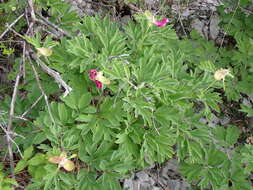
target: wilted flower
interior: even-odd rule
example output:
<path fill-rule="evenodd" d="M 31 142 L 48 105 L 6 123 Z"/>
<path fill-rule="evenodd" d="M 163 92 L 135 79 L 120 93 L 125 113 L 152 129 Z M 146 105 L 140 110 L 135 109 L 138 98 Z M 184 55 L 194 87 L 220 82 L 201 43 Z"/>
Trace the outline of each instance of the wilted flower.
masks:
<path fill-rule="evenodd" d="M 95 69 L 93 69 L 89 71 L 89 78 L 93 81 L 95 82 L 97 88 L 102 88 L 102 84 L 108 85 L 110 84 L 110 80 L 103 76 L 103 72 L 97 72 L 97 70 Z"/>
<path fill-rule="evenodd" d="M 145 11 L 145 13 L 144 13 L 146 17 L 149 21 L 149 23 L 151 23 L 157 26 L 158 27 L 162 27 L 166 26 L 166 25 L 168 22 L 169 21 L 168 18 L 164 18 L 160 21 L 156 20 L 153 14 L 149 11 Z"/>
<path fill-rule="evenodd" d="M 39 48 L 37 48 L 38 52 L 38 54 L 45 56 L 51 56 L 53 52 L 51 49 L 43 47 Z"/>
<path fill-rule="evenodd" d="M 100 81 L 96 80 L 95 81 L 96 87 L 98 88 L 102 88 L 102 83 Z"/>
<path fill-rule="evenodd" d="M 90 79 L 94 81 L 96 76 L 97 76 L 97 70 L 93 69 L 89 71 L 89 75 Z"/>
<path fill-rule="evenodd" d="M 168 18 L 164 18 L 160 21 L 154 21 L 153 24 L 154 24 L 158 27 L 162 27 L 166 26 L 166 25 L 168 22 L 169 21 Z"/>
<path fill-rule="evenodd" d="M 226 76 L 229 76 L 233 78 L 233 76 L 230 72 L 229 69 L 221 69 L 217 70 L 214 74 L 215 81 L 216 80 L 223 80 L 224 81 Z"/>
<path fill-rule="evenodd" d="M 69 171 L 70 171 L 74 170 L 75 166 L 75 165 L 72 161 L 67 158 L 67 154 L 64 152 L 62 152 L 60 156 L 52 156 L 48 158 L 48 161 L 52 163 L 58 164 L 59 168 L 62 167 L 66 170 Z M 75 157 L 77 155 L 72 155 L 71 158 Z"/>

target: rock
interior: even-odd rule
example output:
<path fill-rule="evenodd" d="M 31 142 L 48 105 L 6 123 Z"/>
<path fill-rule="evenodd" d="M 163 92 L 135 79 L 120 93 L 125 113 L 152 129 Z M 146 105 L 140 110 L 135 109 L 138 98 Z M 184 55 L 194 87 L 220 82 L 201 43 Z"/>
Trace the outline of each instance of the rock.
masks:
<path fill-rule="evenodd" d="M 200 118 L 199 122 L 203 124 L 208 124 L 208 123 L 207 119 L 203 118 Z"/>
<path fill-rule="evenodd" d="M 220 29 L 218 25 L 220 21 L 220 20 L 219 18 L 215 16 L 216 17 L 212 17 L 210 23 L 209 30 L 210 28 L 210 38 L 214 40 L 216 39 L 219 33 Z"/>
<path fill-rule="evenodd" d="M 136 178 L 137 176 L 140 180 L 146 182 L 144 181 L 149 181 L 149 177 L 150 178 L 147 173 L 146 173 L 143 171 L 136 173 Z"/>
<path fill-rule="evenodd" d="M 229 124 L 229 123 L 231 120 L 232 119 L 228 116 L 224 116 L 224 117 L 220 119 L 220 123 L 221 125 L 225 125 Z"/>
<path fill-rule="evenodd" d="M 131 177 L 130 179 L 126 179 L 125 178 L 123 187 L 130 190 L 131 189 L 133 189 L 133 180 Z"/>
<path fill-rule="evenodd" d="M 191 27 L 199 32 L 202 37 L 206 37 L 205 36 L 203 33 L 203 29 L 205 25 L 204 22 L 200 21 L 197 17 L 197 19 L 194 19 L 191 24 Z"/>
<path fill-rule="evenodd" d="M 183 17 L 188 17 L 195 12 L 193 11 L 195 10 L 191 10 L 188 9 L 184 10 L 184 12 L 180 15 Z"/>
<path fill-rule="evenodd" d="M 166 163 L 163 167 L 159 168 L 153 167 L 144 169 L 144 170 L 138 172 L 129 179 L 125 179 L 123 184 L 125 184 L 122 186 L 128 190 L 185 190 L 190 186 L 184 179 L 180 174 L 178 171 L 179 167 L 177 161 L 178 160 L 172 159 Z"/>
<path fill-rule="evenodd" d="M 149 6 L 153 6 L 159 1 L 155 0 L 144 0 L 145 4 Z"/>

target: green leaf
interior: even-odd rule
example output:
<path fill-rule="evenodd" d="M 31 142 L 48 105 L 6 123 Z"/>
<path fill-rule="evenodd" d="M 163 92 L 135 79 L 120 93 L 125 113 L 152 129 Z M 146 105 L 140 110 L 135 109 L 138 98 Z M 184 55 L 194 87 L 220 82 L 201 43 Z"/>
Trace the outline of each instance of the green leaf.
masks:
<path fill-rule="evenodd" d="M 44 154 L 40 153 L 37 153 L 35 156 L 28 161 L 28 164 L 32 166 L 35 166 L 46 163 L 47 162 Z"/>
<path fill-rule="evenodd" d="M 239 129 L 235 126 L 229 126 L 226 131 L 226 142 L 230 145 L 232 145 L 236 143 L 238 138 L 239 138 L 240 134 L 240 133 Z"/>
<path fill-rule="evenodd" d="M 88 115 L 84 114 L 79 115 L 75 120 L 77 121 L 88 122 L 89 122 L 93 120 L 94 116 L 89 114 Z"/>
<path fill-rule="evenodd" d="M 225 160 L 227 158 L 224 152 L 221 151 L 213 147 L 209 147 L 207 155 L 208 160 L 207 158 L 207 160 L 208 164 L 212 166 L 216 166 L 222 164 Z"/>
<path fill-rule="evenodd" d="M 73 109 L 78 109 L 78 101 L 79 99 L 78 94 L 72 91 L 69 95 L 63 98 L 61 98 L 64 103 L 68 106 Z"/>
<path fill-rule="evenodd" d="M 16 180 L 11 178 L 5 178 L 4 181 L 4 183 L 10 184 L 18 186 L 18 184 Z"/>
<path fill-rule="evenodd" d="M 27 160 L 32 156 L 33 152 L 33 146 L 31 146 L 25 150 L 24 153 L 24 158 L 22 159 Z"/>
<path fill-rule="evenodd" d="M 204 61 L 200 62 L 199 67 L 200 69 L 208 72 L 214 72 L 215 70 L 215 66 L 212 62 L 208 60 L 209 61 Z"/>
<path fill-rule="evenodd" d="M 91 98 L 92 98 L 90 93 L 84 93 L 79 99 L 78 104 L 78 108 L 81 109 L 85 108 L 86 107 L 90 104 L 91 100 Z"/>
<path fill-rule="evenodd" d="M 0 171 L 2 171 L 4 167 L 4 165 L 1 161 L 0 163 Z"/>
<path fill-rule="evenodd" d="M 71 186 L 72 185 L 75 183 L 76 183 L 75 178 L 74 179 L 73 175 L 64 173 L 62 172 L 60 172 L 59 175 L 60 179 L 66 184 Z"/>
<path fill-rule="evenodd" d="M 43 132 L 39 132 L 41 133 L 37 133 L 33 140 L 33 144 L 40 144 L 47 139 L 47 137 L 45 133 Z"/>
<path fill-rule="evenodd" d="M 194 141 L 188 141 L 188 148 L 190 156 L 190 158 L 188 159 L 192 160 L 193 163 L 196 163 L 203 159 L 204 155 L 203 149 L 199 143 Z"/>
<path fill-rule="evenodd" d="M 48 173 L 45 169 L 43 165 L 41 166 L 28 166 L 31 167 L 35 167 L 33 175 L 34 179 L 39 180 L 43 179 Z"/>
<path fill-rule="evenodd" d="M 68 121 L 69 117 L 69 114 L 66 106 L 64 105 L 66 104 L 58 103 L 58 109 L 59 117 L 62 123 L 64 124 Z"/>
<path fill-rule="evenodd" d="M 224 127 L 220 126 L 216 126 L 213 130 L 213 133 L 216 138 L 217 139 L 223 141 L 227 140 L 226 139 L 226 129 Z"/>
<path fill-rule="evenodd" d="M 13 190 L 13 188 L 12 187 L 8 185 L 4 185 L 2 188 L 2 190 Z"/>
<path fill-rule="evenodd" d="M 243 104 L 240 104 L 241 108 L 239 111 L 246 113 L 247 113 L 247 117 L 252 117 L 253 115 L 253 111 L 252 107 L 247 106 Z"/>
<path fill-rule="evenodd" d="M 101 187 L 106 190 L 122 190 L 121 186 L 117 178 L 112 174 L 108 173 L 104 173 L 98 180 L 97 182 L 100 183 Z"/>
<path fill-rule="evenodd" d="M 97 108 L 93 106 L 89 106 L 82 110 L 82 113 L 88 113 L 86 114 L 92 113 L 96 113 L 97 112 Z"/>
<path fill-rule="evenodd" d="M 181 165 L 179 166 L 181 166 L 179 170 L 180 170 L 180 173 L 181 171 L 183 175 L 187 177 L 188 181 L 193 182 L 191 181 L 198 180 L 201 174 L 201 172 L 200 172 L 202 169 L 202 165 L 198 164 L 188 164 L 183 162 L 179 164 Z"/>
<path fill-rule="evenodd" d="M 20 160 L 17 164 L 14 171 L 15 173 L 15 174 L 19 172 L 25 168 L 28 164 L 29 163 L 25 160 Z"/>

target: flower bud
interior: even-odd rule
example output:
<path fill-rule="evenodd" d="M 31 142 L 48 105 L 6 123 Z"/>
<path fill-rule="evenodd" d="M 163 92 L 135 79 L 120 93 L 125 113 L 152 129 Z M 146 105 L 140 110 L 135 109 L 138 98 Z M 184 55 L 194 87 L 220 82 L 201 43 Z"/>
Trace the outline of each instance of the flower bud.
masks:
<path fill-rule="evenodd" d="M 217 70 L 214 74 L 215 81 L 216 80 L 225 80 L 225 78 L 227 75 L 231 77 L 233 77 L 232 73 L 231 75 L 229 69 L 221 69 Z"/>
<path fill-rule="evenodd" d="M 53 52 L 51 49 L 42 47 L 41 48 L 37 48 L 38 52 L 38 54 L 42 55 L 48 57 L 46 56 L 51 56 Z"/>
<path fill-rule="evenodd" d="M 75 169 L 75 165 L 71 160 L 65 159 L 63 163 L 61 164 L 60 164 L 65 170 L 70 171 L 74 170 Z"/>

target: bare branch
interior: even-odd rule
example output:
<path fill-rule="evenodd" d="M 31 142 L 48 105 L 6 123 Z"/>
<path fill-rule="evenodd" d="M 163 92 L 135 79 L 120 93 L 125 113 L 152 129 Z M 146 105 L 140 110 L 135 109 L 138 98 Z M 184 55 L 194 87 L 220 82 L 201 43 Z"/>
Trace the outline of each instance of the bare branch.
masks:
<path fill-rule="evenodd" d="M 17 95 L 19 82 L 21 77 L 22 63 L 20 63 L 19 72 L 16 77 L 15 84 L 12 96 L 12 98 L 10 106 L 9 116 L 7 128 L 6 135 L 7 133 L 7 140 L 9 155 L 10 163 L 12 178 L 15 178 L 14 173 L 14 163 L 12 147 L 13 140 L 11 139 L 9 135 L 11 131 L 12 127 L 12 123 L 14 115 L 14 111 L 15 103 Z"/>
<path fill-rule="evenodd" d="M 24 80 L 26 75 L 25 69 L 25 66 L 26 62 L 25 61 L 26 47 L 26 43 L 24 40 L 23 45 L 24 49 L 23 47 L 22 57 L 23 65 L 22 70 L 22 74 Z M 25 83 L 25 80 L 24 81 Z"/>

